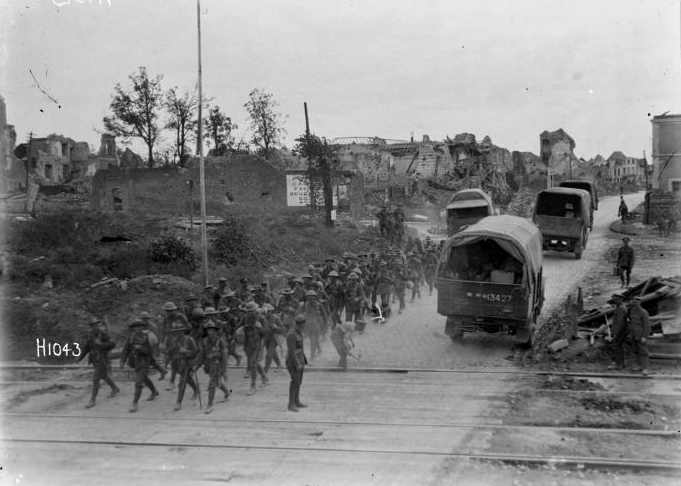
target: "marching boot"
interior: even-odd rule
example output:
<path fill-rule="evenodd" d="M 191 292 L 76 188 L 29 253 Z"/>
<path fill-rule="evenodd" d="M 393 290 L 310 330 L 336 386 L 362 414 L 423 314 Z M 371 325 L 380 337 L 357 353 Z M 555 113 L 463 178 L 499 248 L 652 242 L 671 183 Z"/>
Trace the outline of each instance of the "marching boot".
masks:
<path fill-rule="evenodd" d="M 208 400 L 208 405 L 205 411 L 203 412 L 206 414 L 210 414 L 212 411 L 212 407 L 214 399 L 215 394 L 215 390 L 216 389 L 213 388 L 209 389 Z"/>
<path fill-rule="evenodd" d="M 300 395 L 300 385 L 295 386 L 295 390 L 294 403 L 297 408 L 305 408 L 308 406 L 300 402 L 299 393 Z"/>
<path fill-rule="evenodd" d="M 227 401 L 230 394 L 228 388 L 224 385 L 220 385 L 220 389 L 223 391 L 224 395 L 224 401 Z"/>
<path fill-rule="evenodd" d="M 289 390 L 289 399 L 288 410 L 294 412 L 298 412 L 298 409 L 295 404 L 295 385 L 292 383 L 290 383 Z"/>
<path fill-rule="evenodd" d="M 347 356 L 342 356 L 339 361 L 339 367 L 344 370 L 347 370 Z"/>
<path fill-rule="evenodd" d="M 159 392 L 155 389 L 153 389 L 151 394 L 147 399 L 147 401 L 153 401 L 159 394 Z"/>
<path fill-rule="evenodd" d="M 89 403 L 84 407 L 89 409 L 90 408 L 94 407 L 96 403 L 96 399 L 98 392 L 99 388 L 99 384 L 97 383 L 93 383 L 91 398 L 89 402 Z"/>
<path fill-rule="evenodd" d="M 181 404 L 180 402 L 176 402 L 176 403 L 173 408 L 173 411 L 179 411 L 181 408 Z"/>
<path fill-rule="evenodd" d="M 268 372 L 272 362 L 272 357 L 268 356 L 267 356 L 265 360 L 264 370 L 266 374 Z"/>
<path fill-rule="evenodd" d="M 138 406 L 137 404 L 141 395 L 142 389 L 141 387 L 136 387 L 135 390 L 134 395 L 133 402 L 130 409 L 129 410 L 130 413 L 133 413 L 137 411 Z"/>
<path fill-rule="evenodd" d="M 108 396 L 108 398 L 112 398 L 116 396 L 116 395 L 120 393 L 120 390 L 116 385 L 111 378 L 107 376 L 104 381 L 111 387 L 111 391 Z"/>

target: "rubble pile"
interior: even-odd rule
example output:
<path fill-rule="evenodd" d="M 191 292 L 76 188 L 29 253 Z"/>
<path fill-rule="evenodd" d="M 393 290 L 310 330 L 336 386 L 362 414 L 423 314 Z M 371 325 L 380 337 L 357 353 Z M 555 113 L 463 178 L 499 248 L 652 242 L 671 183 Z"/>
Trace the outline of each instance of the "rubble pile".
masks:
<path fill-rule="evenodd" d="M 525 187 L 519 190 L 508 205 L 505 212 L 508 214 L 528 218 L 532 216 L 536 196 L 536 192 L 529 188 Z"/>

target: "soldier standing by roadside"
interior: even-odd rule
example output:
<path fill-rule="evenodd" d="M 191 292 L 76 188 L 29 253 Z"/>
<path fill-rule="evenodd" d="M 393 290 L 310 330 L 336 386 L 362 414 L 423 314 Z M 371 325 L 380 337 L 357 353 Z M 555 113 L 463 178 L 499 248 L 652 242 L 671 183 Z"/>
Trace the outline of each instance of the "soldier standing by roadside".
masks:
<path fill-rule="evenodd" d="M 628 208 L 624 200 L 623 196 L 620 196 L 620 203 L 618 209 L 618 217 L 622 217 L 622 224 L 625 224 L 628 213 Z"/>
<path fill-rule="evenodd" d="M 304 353 L 303 336 L 302 329 L 305 325 L 305 317 L 299 314 L 295 319 L 295 328 L 290 331 L 287 336 L 287 353 L 286 366 L 290 376 L 289 399 L 288 410 L 294 412 L 298 412 L 298 409 L 307 407 L 300 400 L 299 396 L 303 378 L 304 366 L 308 363 Z"/>
<path fill-rule="evenodd" d="M 208 402 L 207 407 L 204 413 L 209 414 L 211 413 L 216 390 L 218 387 L 224 392 L 224 400 L 228 400 L 229 391 L 226 385 L 226 368 L 227 352 L 225 342 L 218 333 L 218 326 L 212 319 L 208 319 L 204 326 L 207 336 L 201 339 L 199 355 L 197 362 L 197 367 L 203 365 L 205 372 L 209 375 L 208 396 Z"/>
<path fill-rule="evenodd" d="M 109 373 L 110 365 L 108 354 L 108 350 L 115 348 L 115 343 L 100 326 L 102 320 L 96 319 L 89 323 L 90 327 L 90 333 L 86 342 L 83 347 L 82 352 L 77 361 L 81 361 L 88 355 L 88 362 L 92 364 L 94 369 L 92 383 L 92 392 L 90 401 L 85 408 L 91 408 L 95 406 L 97 396 L 99 389 L 100 380 L 104 380 L 111 388 L 109 399 L 115 396 L 121 391 L 113 381 Z"/>
<path fill-rule="evenodd" d="M 194 395 L 198 394 L 198 387 L 191 375 L 192 369 L 192 360 L 197 355 L 198 349 L 195 341 L 189 334 L 191 330 L 189 326 L 176 322 L 170 330 L 174 337 L 170 349 L 171 367 L 179 377 L 177 399 L 173 411 L 180 411 L 187 383 L 194 391 Z"/>
<path fill-rule="evenodd" d="M 122 352 L 120 360 L 121 370 L 126 363 L 135 370 L 135 388 L 133 402 L 128 412 L 135 413 L 137 409 L 140 396 L 145 385 L 150 389 L 151 394 L 147 400 L 151 401 L 159 394 L 153 383 L 148 377 L 148 373 L 153 357 L 153 343 L 150 342 L 151 333 L 144 333 L 144 323 L 139 320 L 135 320 L 128 325 L 132 331 L 127 340 Z"/>
<path fill-rule="evenodd" d="M 634 299 L 634 305 L 629 311 L 629 318 L 633 347 L 633 351 L 636 357 L 637 365 L 631 370 L 636 371 L 641 371 L 643 375 L 648 375 L 649 355 L 647 345 L 647 338 L 650 334 L 651 329 L 650 324 L 649 315 L 647 311 L 641 307 L 642 298 L 637 295 Z"/>
<path fill-rule="evenodd" d="M 635 262 L 635 256 L 633 248 L 629 244 L 630 238 L 626 237 L 622 237 L 623 245 L 618 249 L 617 263 L 618 271 L 621 281 L 622 288 L 629 287 L 631 272 Z M 626 286 L 625 283 L 625 276 L 626 278 Z"/>
<path fill-rule="evenodd" d="M 262 381 L 262 386 L 268 385 L 268 379 L 260 362 L 263 345 L 262 340 L 263 326 L 257 313 L 258 307 L 256 303 L 252 301 L 244 304 L 241 308 L 244 312 L 238 324 L 237 330 L 243 327 L 244 343 L 244 348 L 247 358 L 247 373 L 250 372 L 251 386 L 247 395 L 250 396 L 256 394 L 256 385 L 257 375 L 260 374 Z"/>
<path fill-rule="evenodd" d="M 624 346 L 629 335 L 629 326 L 628 311 L 625 302 L 625 297 L 621 294 L 613 294 L 612 300 L 616 307 L 611 327 L 611 332 L 613 355 L 613 363 L 607 369 L 623 369 L 625 366 Z"/>

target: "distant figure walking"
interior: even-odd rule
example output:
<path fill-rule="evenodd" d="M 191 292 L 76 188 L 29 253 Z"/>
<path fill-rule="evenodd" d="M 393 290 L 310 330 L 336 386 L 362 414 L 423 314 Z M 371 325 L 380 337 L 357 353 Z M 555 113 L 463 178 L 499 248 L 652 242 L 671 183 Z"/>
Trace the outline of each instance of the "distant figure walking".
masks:
<path fill-rule="evenodd" d="M 635 256 L 633 248 L 629 245 L 630 239 L 629 237 L 622 237 L 623 245 L 618 249 L 617 263 L 618 273 L 621 280 L 621 284 L 622 288 L 628 287 L 630 283 L 631 270 L 632 270 L 635 260 Z M 625 276 L 626 278 L 626 286 L 625 283 Z"/>
<path fill-rule="evenodd" d="M 620 202 L 618 210 L 618 217 L 621 217 L 622 221 L 622 224 L 625 224 L 628 216 L 628 208 L 624 200 L 623 196 L 620 197 Z"/>

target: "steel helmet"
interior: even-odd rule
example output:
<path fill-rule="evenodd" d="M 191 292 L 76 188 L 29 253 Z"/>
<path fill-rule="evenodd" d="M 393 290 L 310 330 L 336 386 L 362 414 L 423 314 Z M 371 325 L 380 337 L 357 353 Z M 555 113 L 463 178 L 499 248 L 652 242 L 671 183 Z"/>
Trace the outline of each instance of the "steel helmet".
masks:
<path fill-rule="evenodd" d="M 177 307 L 173 302 L 169 301 L 163 304 L 163 309 L 166 311 L 177 310 Z"/>

